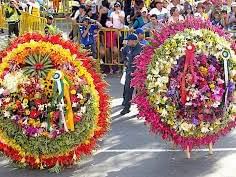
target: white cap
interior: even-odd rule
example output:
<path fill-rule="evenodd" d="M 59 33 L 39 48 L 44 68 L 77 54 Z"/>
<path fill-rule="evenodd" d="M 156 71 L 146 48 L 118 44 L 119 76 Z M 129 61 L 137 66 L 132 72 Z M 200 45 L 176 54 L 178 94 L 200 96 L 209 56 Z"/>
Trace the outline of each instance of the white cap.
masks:
<path fill-rule="evenodd" d="M 80 5 L 78 1 L 72 1 L 72 2 L 71 6 L 78 7 L 80 7 Z"/>

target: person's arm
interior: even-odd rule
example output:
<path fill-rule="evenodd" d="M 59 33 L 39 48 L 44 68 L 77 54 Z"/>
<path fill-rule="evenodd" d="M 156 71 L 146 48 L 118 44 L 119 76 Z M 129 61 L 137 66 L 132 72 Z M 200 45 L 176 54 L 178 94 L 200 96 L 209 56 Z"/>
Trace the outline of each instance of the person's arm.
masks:
<path fill-rule="evenodd" d="M 138 27 L 139 23 L 138 19 L 136 19 L 132 27 L 133 27 L 133 29 L 139 28 Z"/>
<path fill-rule="evenodd" d="M 89 25 L 82 35 L 83 39 L 84 38 L 88 35 L 91 25 Z"/>
<path fill-rule="evenodd" d="M 122 11 L 120 12 L 119 13 L 119 18 L 122 24 L 123 23 L 124 25 L 125 21 L 125 15 L 123 11 Z"/>

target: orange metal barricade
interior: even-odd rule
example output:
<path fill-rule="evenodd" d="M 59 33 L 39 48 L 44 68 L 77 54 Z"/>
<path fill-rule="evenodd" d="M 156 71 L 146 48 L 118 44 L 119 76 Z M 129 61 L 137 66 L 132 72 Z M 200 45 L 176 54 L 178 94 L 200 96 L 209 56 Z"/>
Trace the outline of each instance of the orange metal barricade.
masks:
<path fill-rule="evenodd" d="M 97 43 L 97 47 L 98 59 L 97 61 L 101 64 L 106 65 L 111 65 L 109 66 L 116 65 L 123 65 L 121 57 L 121 51 L 124 45 L 124 40 L 127 36 L 127 35 L 133 31 L 124 29 L 121 30 L 105 28 L 98 31 Z"/>

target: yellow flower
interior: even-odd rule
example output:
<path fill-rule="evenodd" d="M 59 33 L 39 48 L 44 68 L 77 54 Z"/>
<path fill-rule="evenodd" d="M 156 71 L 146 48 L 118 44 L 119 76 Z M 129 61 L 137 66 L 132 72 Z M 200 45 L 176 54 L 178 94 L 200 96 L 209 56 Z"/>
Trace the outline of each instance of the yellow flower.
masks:
<path fill-rule="evenodd" d="M 74 90 L 71 90 L 71 94 L 75 95 L 76 94 L 76 90 L 72 89 Z"/>
<path fill-rule="evenodd" d="M 28 110 L 25 110 L 25 114 L 28 115 L 30 115 L 30 110 L 26 109 Z"/>

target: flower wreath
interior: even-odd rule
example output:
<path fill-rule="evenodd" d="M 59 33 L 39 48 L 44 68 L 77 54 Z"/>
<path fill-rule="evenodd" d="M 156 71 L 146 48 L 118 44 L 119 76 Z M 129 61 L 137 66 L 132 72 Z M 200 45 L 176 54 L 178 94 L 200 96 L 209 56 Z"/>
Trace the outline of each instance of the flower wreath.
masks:
<path fill-rule="evenodd" d="M 143 53 L 136 60 L 137 69 L 134 74 L 134 78 L 132 81 L 133 86 L 139 90 L 139 94 L 134 98 L 134 102 L 138 105 L 139 113 L 139 117 L 144 118 L 149 126 L 152 132 L 161 134 L 163 139 L 168 139 L 181 146 L 183 149 L 197 147 L 203 145 L 207 145 L 216 141 L 220 135 L 224 135 L 236 126 L 235 115 L 236 117 L 235 93 L 236 65 L 235 49 L 230 42 L 230 37 L 223 31 L 217 27 L 212 26 L 209 22 L 203 22 L 198 19 L 190 19 L 185 22 L 166 27 L 159 33 L 155 34 L 155 38 L 151 40 L 151 45 L 146 47 Z"/>
<path fill-rule="evenodd" d="M 0 150 L 14 161 L 21 165 L 28 165 L 33 168 L 50 168 L 54 167 L 56 171 L 62 166 L 66 166 L 74 164 L 81 156 L 90 154 L 95 147 L 97 139 L 101 138 L 109 128 L 109 97 L 105 90 L 107 85 L 96 72 L 92 64 L 85 51 L 80 51 L 79 47 L 68 41 L 64 41 L 58 36 L 43 36 L 39 34 L 27 34 L 16 39 L 6 50 L 1 53 L 2 61 L 0 65 L 0 143 Z"/>

